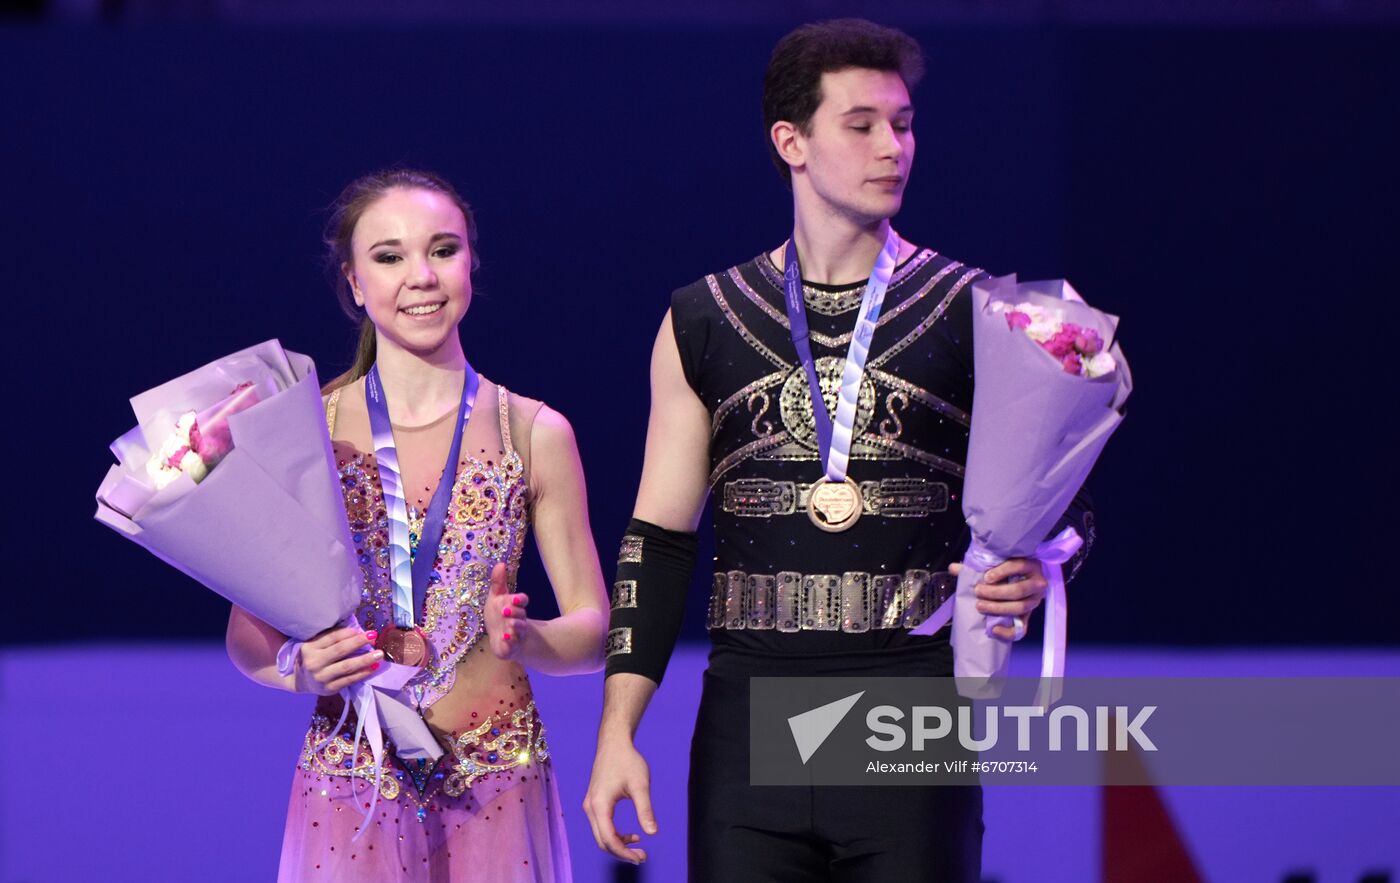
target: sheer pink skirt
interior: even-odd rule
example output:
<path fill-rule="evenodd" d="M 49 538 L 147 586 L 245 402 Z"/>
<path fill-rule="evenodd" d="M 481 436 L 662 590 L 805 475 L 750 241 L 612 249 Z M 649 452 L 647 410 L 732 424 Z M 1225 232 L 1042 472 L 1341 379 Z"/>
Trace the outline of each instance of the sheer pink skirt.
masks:
<path fill-rule="evenodd" d="M 364 814 L 373 796 L 375 769 L 368 745 L 363 741 L 352 751 L 353 725 L 326 741 L 333 721 L 319 714 L 313 719 L 293 781 L 278 878 L 281 883 L 297 881 L 519 881 L 567 883 L 571 878 L 566 832 L 543 729 L 531 704 L 527 708 L 493 717 L 475 730 L 451 737 L 450 750 L 435 767 L 424 769 L 389 756 L 380 775 L 379 797 L 367 822 Z"/>

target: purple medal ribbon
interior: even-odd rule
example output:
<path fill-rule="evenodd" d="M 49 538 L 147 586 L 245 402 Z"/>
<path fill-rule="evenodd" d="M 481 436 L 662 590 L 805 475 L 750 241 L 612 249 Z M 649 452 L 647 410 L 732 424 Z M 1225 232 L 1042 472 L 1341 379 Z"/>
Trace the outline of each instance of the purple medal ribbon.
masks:
<path fill-rule="evenodd" d="M 891 227 L 873 268 L 865 289 L 843 369 L 835 426 L 825 403 L 810 346 L 810 336 L 802 287 L 800 264 L 794 237 L 788 241 L 785 257 L 784 280 L 784 296 L 792 341 L 807 378 L 821 463 L 828 479 L 837 482 L 845 481 L 859 388 L 870 343 L 897 257 L 899 240 Z"/>
<path fill-rule="evenodd" d="M 390 573 L 394 588 L 394 622 L 401 628 L 414 628 L 416 613 L 423 610 L 427 586 L 444 529 L 446 515 L 452 493 L 464 430 L 472 412 L 480 378 L 468 363 L 465 368 L 462 396 L 446 465 L 427 510 L 418 543 L 420 554 L 412 555 L 407 511 L 386 397 L 376 365 L 372 366 L 366 378 L 366 396 L 376 458 L 389 521 L 390 547 Z"/>
<path fill-rule="evenodd" d="M 810 336 L 801 281 L 800 265 L 794 238 L 789 241 L 785 256 L 784 283 L 785 305 L 790 327 L 790 335 L 799 359 L 805 371 L 813 406 L 813 416 L 821 463 L 825 466 L 831 446 L 832 428 L 830 416 L 820 389 L 820 384 L 810 346 Z"/>

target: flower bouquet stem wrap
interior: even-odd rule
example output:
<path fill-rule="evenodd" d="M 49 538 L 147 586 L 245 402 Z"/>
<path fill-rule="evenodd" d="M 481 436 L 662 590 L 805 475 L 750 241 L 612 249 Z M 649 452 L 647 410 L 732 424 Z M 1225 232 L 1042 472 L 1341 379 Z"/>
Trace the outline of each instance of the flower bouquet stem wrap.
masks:
<path fill-rule="evenodd" d="M 1011 642 L 991 635 L 991 626 L 1010 623 L 1003 617 L 987 617 L 977 611 L 975 587 L 987 570 L 1010 558 L 1039 558 L 1047 578 L 1046 623 L 1041 672 L 1043 679 L 1063 676 L 1067 609 L 1061 565 L 1071 557 L 1081 541 L 1071 528 L 1047 540 L 1119 423 L 1132 384 L 1127 362 L 1114 339 L 1118 319 L 1089 307 L 1065 280 L 1018 284 L 1014 275 L 974 284 L 972 290 L 975 385 L 962 509 L 973 536 L 954 597 L 913 633 L 931 634 L 950 620 L 955 672 L 963 696 L 996 697 L 1008 667 Z M 1072 326 L 1094 341 L 1099 358 L 1082 360 L 1053 352 L 1046 342 L 1057 343 Z M 1029 305 L 1046 315 L 1047 328 L 1029 328 L 1006 315 L 1016 305 Z"/>
<path fill-rule="evenodd" d="M 234 353 L 132 398 L 138 425 L 111 445 L 120 463 L 111 468 L 97 491 L 97 519 L 298 642 L 339 624 L 357 626 L 353 614 L 360 601 L 363 576 L 354 554 L 313 362 L 308 356 L 285 351 L 275 339 Z M 378 766 L 383 754 L 383 733 L 393 740 L 401 757 L 438 759 L 443 751 L 400 690 L 416 670 L 389 664 L 373 678 L 341 691 L 347 707 L 354 705 Z M 256 404 L 221 416 L 228 429 L 218 460 L 199 481 L 188 472 L 156 490 L 145 468 L 184 413 L 205 413 L 246 383 L 258 390 Z"/>

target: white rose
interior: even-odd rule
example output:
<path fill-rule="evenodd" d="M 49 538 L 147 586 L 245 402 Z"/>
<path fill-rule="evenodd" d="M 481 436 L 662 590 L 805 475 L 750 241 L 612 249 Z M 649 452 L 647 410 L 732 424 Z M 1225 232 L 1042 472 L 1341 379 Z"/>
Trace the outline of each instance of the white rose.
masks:
<path fill-rule="evenodd" d="M 1117 367 L 1113 357 L 1106 352 L 1102 351 L 1084 362 L 1084 376 L 1088 378 L 1103 376 L 1112 372 Z"/>
<path fill-rule="evenodd" d="M 190 449 L 190 431 L 197 417 L 196 411 L 187 411 L 179 417 L 174 431 L 164 439 L 158 451 L 147 461 L 146 468 L 148 474 L 152 479 L 157 490 L 162 489 L 179 477 L 193 451 L 188 451 L 182 458 L 178 467 L 169 466 L 170 459 L 183 448 Z M 199 459 L 196 453 L 193 458 Z M 204 464 L 200 461 L 201 469 Z"/>
<path fill-rule="evenodd" d="M 208 468 L 198 453 L 191 449 L 184 454 L 179 463 L 179 471 L 189 475 L 197 483 L 203 480 L 208 475 Z"/>

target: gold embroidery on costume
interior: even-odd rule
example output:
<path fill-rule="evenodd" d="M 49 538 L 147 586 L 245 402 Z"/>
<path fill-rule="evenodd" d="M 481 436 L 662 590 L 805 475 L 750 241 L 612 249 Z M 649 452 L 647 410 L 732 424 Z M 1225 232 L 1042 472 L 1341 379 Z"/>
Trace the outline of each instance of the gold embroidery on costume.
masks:
<path fill-rule="evenodd" d="M 870 494 L 872 513 L 888 517 L 910 517 L 923 518 L 933 513 L 947 511 L 950 495 L 949 486 L 945 483 L 920 477 L 893 477 L 880 480 Z M 862 492 L 865 493 L 865 483 L 862 483 Z"/>
<path fill-rule="evenodd" d="M 741 517 L 766 518 L 799 514 L 806 516 L 813 484 L 765 478 L 742 478 L 725 482 L 719 497 L 721 511 Z M 925 517 L 932 513 L 946 511 L 949 498 L 949 489 L 946 483 L 934 481 L 921 477 L 889 477 L 884 479 L 861 481 L 859 485 L 865 514 L 888 517 Z"/>
<path fill-rule="evenodd" d="M 720 505 L 722 511 L 744 517 L 768 518 L 777 515 L 788 515 L 797 512 L 797 495 L 795 483 L 790 481 L 777 481 L 765 478 L 748 478 L 734 480 L 726 483 L 723 488 Z"/>
<path fill-rule="evenodd" d="M 741 404 L 747 403 L 755 392 L 781 385 L 787 375 L 787 371 L 778 371 L 764 376 L 740 389 L 723 401 L 715 410 L 712 420 L 712 437 L 717 434 L 724 419 Z"/>
<path fill-rule="evenodd" d="M 346 733 L 354 734 L 350 726 L 327 739 L 332 721 L 324 715 L 315 714 L 304 740 L 300 764 L 302 770 L 321 775 L 364 779 L 372 783 L 377 775 L 371 748 L 363 736 L 357 746 Z M 400 781 L 387 767 L 380 776 L 379 794 L 381 798 L 391 801 L 397 799 L 401 792 Z"/>
<path fill-rule="evenodd" d="M 866 373 L 877 386 L 885 386 L 897 391 L 966 427 L 970 427 L 970 414 L 922 388 L 886 371 L 868 368 Z"/>
<path fill-rule="evenodd" d="M 386 756 L 384 764 L 377 770 L 368 741 L 362 736 L 358 745 L 352 744 L 353 724 L 348 723 L 340 732 L 330 735 L 331 720 L 323 714 L 314 715 L 304 741 L 300 764 L 302 770 L 323 776 L 359 779 L 373 783 L 378 772 L 380 798 L 391 801 L 405 795 L 416 806 L 428 805 L 438 788 L 448 797 L 460 797 L 484 776 L 548 760 L 550 755 L 544 726 L 532 700 L 526 707 L 489 716 L 482 724 L 451 739 L 448 745 L 450 753 L 443 756 L 436 766 L 426 769 L 417 789 L 404 787 L 404 773 L 397 770 L 393 760 Z"/>
<path fill-rule="evenodd" d="M 497 562 L 505 562 L 512 585 L 519 567 L 529 515 L 528 494 L 521 457 L 507 444 L 508 449 L 498 461 L 487 462 L 465 455 L 459 462 L 451 493 L 444 534 L 436 549 L 428 550 L 434 559 L 420 624 L 430 641 L 432 652 L 425 667 L 407 686 L 413 698 L 426 708 L 453 688 L 457 665 L 484 633 L 484 604 L 489 588 L 490 568 Z M 356 615 L 364 629 L 383 629 L 392 625 L 392 583 L 389 576 L 388 521 L 374 455 L 360 452 L 347 456 L 342 448 L 336 457 L 352 540 L 363 572 L 362 599 Z M 410 556 L 416 556 L 424 513 L 415 511 L 410 514 Z"/>
<path fill-rule="evenodd" d="M 830 291 L 805 285 L 803 289 L 805 306 L 813 312 L 824 316 L 836 316 L 858 308 L 864 292 L 864 284 L 859 284 L 839 291 Z"/>
<path fill-rule="evenodd" d="M 788 371 L 792 366 L 757 339 L 737 316 L 724 296 L 719 284 L 718 279 L 713 273 L 705 277 L 712 295 L 724 316 L 745 342 L 749 344 L 754 350 L 780 368 Z"/>
<path fill-rule="evenodd" d="M 978 277 L 983 271 L 973 268 L 966 271 L 951 288 L 943 300 L 935 310 L 903 338 L 868 363 L 870 367 L 880 367 L 917 340 L 942 317 L 948 306 L 965 285 Z"/>
<path fill-rule="evenodd" d="M 637 607 L 637 580 L 621 580 L 614 583 L 611 602 L 611 609 L 632 608 Z"/>
<path fill-rule="evenodd" d="M 775 428 L 770 420 L 760 420 L 770 407 L 770 399 L 767 393 L 760 390 L 751 394 L 748 400 L 748 412 L 754 415 L 750 425 L 754 435 L 761 438 L 771 435 Z"/>
<path fill-rule="evenodd" d="M 894 440 L 873 435 L 866 435 L 861 438 L 864 443 L 890 451 L 904 457 L 937 469 L 959 478 L 964 476 L 964 465 L 957 462 Z"/>
<path fill-rule="evenodd" d="M 939 270 L 915 293 L 890 310 L 882 312 L 876 324 L 877 329 L 892 321 L 923 299 L 947 274 L 964 265 L 957 262 L 951 262 Z M 747 299 L 786 330 L 791 328 L 785 312 L 777 308 L 750 286 L 736 267 L 729 270 L 727 274 Z M 826 335 L 811 329 L 809 333 L 812 341 L 832 349 L 838 349 L 848 346 L 853 335 L 853 331 L 834 336 Z M 775 285 L 781 289 L 783 283 L 780 276 Z M 863 284 L 856 290 L 863 296 Z M 893 282 L 887 291 L 895 289 Z M 909 277 L 902 274 L 901 281 Z M 930 258 L 936 253 L 927 252 Z M 859 304 L 860 296 L 855 303 Z"/>
<path fill-rule="evenodd" d="M 605 644 L 605 656 L 610 657 L 617 654 L 626 654 L 632 651 L 632 629 L 628 627 L 611 629 L 607 636 Z"/>
<path fill-rule="evenodd" d="M 887 291 L 895 291 L 917 273 L 929 261 L 938 256 L 937 252 L 930 249 L 923 249 L 901 266 L 897 267 L 891 277 Z M 783 269 L 774 264 L 769 253 L 765 252 L 755 259 L 753 263 L 774 288 L 783 289 Z M 804 298 L 811 307 L 813 301 L 831 293 L 804 285 Z M 851 289 L 856 293 L 855 300 L 857 306 L 863 293 L 864 283 L 859 283 Z M 845 290 L 837 293 L 844 295 Z"/>
<path fill-rule="evenodd" d="M 813 451 L 817 450 L 812 398 L 805 371 L 801 369 L 794 369 L 789 374 L 783 386 L 780 398 L 780 413 L 784 427 L 795 441 Z M 830 415 L 836 412 L 845 362 L 845 357 L 826 356 L 814 360 L 824 404 Z M 857 399 L 853 433 L 857 436 L 863 434 L 873 418 L 876 394 L 874 385 L 867 376 L 862 376 Z"/>
<path fill-rule="evenodd" d="M 897 438 L 903 433 L 903 425 L 899 418 L 899 413 L 907 408 L 909 403 L 908 398 L 901 391 L 895 391 L 888 394 L 885 401 L 886 408 L 890 416 L 879 423 L 879 434 L 886 438 Z"/>
<path fill-rule="evenodd" d="M 864 632 L 873 629 L 916 628 L 956 592 L 956 578 L 946 572 L 910 570 L 900 574 L 874 574 L 867 572 L 848 572 L 840 574 L 806 574 L 783 571 L 775 575 L 755 574 L 734 570 L 714 574 L 706 628 L 734 630 L 821 631 Z"/>
<path fill-rule="evenodd" d="M 708 482 L 712 488 L 724 473 L 745 459 L 771 449 L 786 445 L 792 438 L 785 430 L 772 435 L 749 443 L 733 451 L 725 457 L 712 469 Z M 811 452 L 791 459 L 815 459 L 817 455 Z"/>
<path fill-rule="evenodd" d="M 625 564 L 630 563 L 639 564 L 643 563 L 644 537 L 637 535 L 628 534 L 624 536 L 619 551 L 618 564 Z"/>
<path fill-rule="evenodd" d="M 340 396 L 342 388 L 338 387 L 330 393 L 325 408 L 326 420 L 328 432 L 333 435 Z"/>
<path fill-rule="evenodd" d="M 851 460 L 893 460 L 907 458 L 955 476 L 963 476 L 963 466 L 950 458 L 901 442 L 911 406 L 916 402 L 965 427 L 971 423 L 968 413 L 931 392 L 879 368 L 916 341 L 941 319 L 958 293 L 983 272 L 951 260 L 939 268 L 907 298 L 881 316 L 878 326 L 898 317 L 950 279 L 954 280 L 938 304 L 916 326 L 889 348 L 872 356 L 859 387 Z M 804 370 L 787 362 L 755 336 L 728 301 L 719 276 L 713 274 L 705 278 L 712 296 L 730 325 L 753 351 L 781 369 L 753 381 L 721 402 L 712 415 L 711 440 L 719 440 L 721 428 L 740 406 L 745 407 L 748 426 L 755 439 L 727 453 L 712 468 L 708 483 L 715 489 L 726 472 L 750 458 L 762 461 L 808 461 L 818 459 L 811 400 Z M 816 359 L 815 364 L 823 398 L 830 412 L 836 407 L 844 361 L 835 355 Z M 788 325 L 786 315 L 756 291 L 738 268 L 731 268 L 726 275 L 748 300 L 785 329 Z M 926 249 L 899 276 L 905 282 L 937 255 Z M 827 338 L 813 332 L 813 341 L 836 348 L 850 341 L 852 333 Z M 770 416 L 775 387 L 782 430 L 775 432 Z M 769 271 L 761 258 L 757 263 L 766 281 L 781 286 L 781 276 Z M 758 504 L 760 512 L 766 504 L 738 503 L 737 498 L 730 503 L 741 510 Z M 876 422 L 882 395 L 883 410 Z"/>
<path fill-rule="evenodd" d="M 480 778 L 492 773 L 500 773 L 538 761 L 548 760 L 550 756 L 543 725 L 538 716 L 534 702 L 524 708 L 494 716 L 476 728 L 458 735 L 451 743 L 452 759 L 442 790 L 448 797 L 460 797 Z"/>

